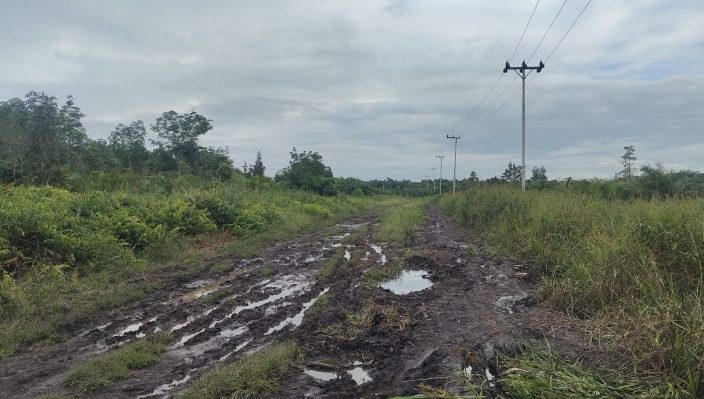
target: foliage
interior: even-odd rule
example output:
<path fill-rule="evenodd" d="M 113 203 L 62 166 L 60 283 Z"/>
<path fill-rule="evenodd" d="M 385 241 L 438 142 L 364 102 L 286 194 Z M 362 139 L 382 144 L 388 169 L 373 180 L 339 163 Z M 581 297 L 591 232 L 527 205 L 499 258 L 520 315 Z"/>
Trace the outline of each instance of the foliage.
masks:
<path fill-rule="evenodd" d="M 178 397 L 182 399 L 196 398 L 201 399 L 217 399 L 221 398 L 244 399 L 257 398 L 267 396 L 279 390 L 280 382 L 289 372 L 293 361 L 302 358 L 302 352 L 295 343 L 287 342 L 272 345 L 231 364 L 217 366 L 204 374 Z"/>
<path fill-rule="evenodd" d="M 423 223 L 425 216 L 425 209 L 426 203 L 422 200 L 414 200 L 416 201 L 406 203 L 394 208 L 383 217 L 378 230 L 375 236 L 377 240 L 387 241 L 406 246 L 412 246 L 418 229 Z"/>
<path fill-rule="evenodd" d="M 292 187 L 311 191 L 323 195 L 336 195 L 333 176 L 331 169 L 323 164 L 321 155 L 316 152 L 306 151 L 298 153 L 295 146 L 290 154 L 291 158 L 288 166 L 276 174 L 275 180 L 278 182 L 286 182 Z"/>
<path fill-rule="evenodd" d="M 522 166 L 509 162 L 507 167 L 500 177 L 502 181 L 510 183 L 520 183 L 522 176 Z"/>
<path fill-rule="evenodd" d="M 623 170 L 618 173 L 616 177 L 618 177 L 628 181 L 632 179 L 633 175 L 632 168 L 633 162 L 637 159 L 635 155 L 635 146 L 624 146 L 625 153 L 621 157 L 620 163 L 623 165 Z"/>
<path fill-rule="evenodd" d="M 608 201 L 569 192 L 521 192 L 505 188 L 492 188 L 469 192 L 464 195 L 446 198 L 440 202 L 443 210 L 482 234 L 492 249 L 533 264 L 537 273 L 543 276 L 541 292 L 546 301 L 556 308 L 578 316 L 602 320 L 612 332 L 627 359 L 643 368 L 666 373 L 679 384 L 693 393 L 701 389 L 704 376 L 704 283 L 704 199 L 652 201 Z"/>

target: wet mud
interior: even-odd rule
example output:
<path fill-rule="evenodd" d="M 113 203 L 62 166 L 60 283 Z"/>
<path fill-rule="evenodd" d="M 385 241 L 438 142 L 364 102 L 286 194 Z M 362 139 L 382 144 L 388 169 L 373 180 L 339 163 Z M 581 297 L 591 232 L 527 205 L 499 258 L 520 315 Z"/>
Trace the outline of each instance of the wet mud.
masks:
<path fill-rule="evenodd" d="M 131 373 L 129 378 L 82 397 L 111 398 L 171 398 L 204 372 L 218 364 L 232 362 L 275 341 L 293 339 L 306 349 L 306 361 L 295 365 L 276 398 L 345 398 L 378 397 L 419 393 L 421 384 L 445 388 L 462 395 L 462 387 L 454 384 L 457 373 L 491 387 L 498 376 L 497 353 L 514 353 L 529 345 L 545 345 L 572 358 L 581 358 L 593 348 L 588 338 L 565 319 L 537 305 L 536 290 L 523 265 L 468 249 L 467 243 L 476 241 L 432 208 L 412 250 L 373 241 L 376 221 L 371 217 L 361 218 L 270 247 L 255 259 L 225 258 L 232 266 L 227 271 L 176 283 L 170 290 L 158 293 L 126 310 L 115 311 L 82 330 L 64 343 L 15 356 L 0 363 L 0 397 L 32 398 L 48 392 L 74 393 L 63 384 L 69 370 L 83 361 L 108 350 L 161 331 L 170 331 L 175 339 L 159 364 Z M 403 262 L 404 270 L 400 276 L 381 283 L 366 284 L 365 275 L 394 262 Z M 322 282 L 318 275 L 324 262 L 337 254 L 345 265 Z"/>

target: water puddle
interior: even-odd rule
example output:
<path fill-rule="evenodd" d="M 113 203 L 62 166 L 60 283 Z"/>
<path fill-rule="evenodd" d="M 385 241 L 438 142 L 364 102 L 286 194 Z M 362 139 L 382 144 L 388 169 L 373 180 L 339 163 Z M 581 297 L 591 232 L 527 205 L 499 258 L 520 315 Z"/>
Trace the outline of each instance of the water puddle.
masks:
<path fill-rule="evenodd" d="M 428 272 L 423 270 L 404 270 L 397 278 L 381 283 L 379 287 L 389 290 L 398 295 L 402 295 L 426 289 L 432 286 L 434 284 L 428 279 L 429 275 Z"/>
<path fill-rule="evenodd" d="M 305 368 L 304 373 L 317 380 L 328 382 L 333 380 L 339 378 L 338 374 L 334 372 L 327 372 L 310 369 Z"/>
<path fill-rule="evenodd" d="M 182 323 L 177 324 L 172 327 L 170 331 L 173 332 L 181 329 L 185 327 L 195 320 L 195 317 L 193 316 L 188 316 L 186 321 Z"/>
<path fill-rule="evenodd" d="M 351 254 L 349 250 L 345 250 L 344 258 L 348 261 L 352 260 L 351 259 Z"/>
<path fill-rule="evenodd" d="M 386 255 L 381 252 L 383 252 L 383 248 L 381 246 L 373 244 L 370 244 L 370 246 L 376 253 L 380 255 L 380 258 L 378 262 L 382 264 L 383 265 L 387 263 L 387 259 Z"/>
<path fill-rule="evenodd" d="M 134 323 L 129 325 L 122 330 L 112 336 L 115 337 L 121 337 L 128 333 L 135 332 L 139 331 L 140 328 L 145 325 L 153 322 L 157 320 L 157 316 L 147 320 Z"/>
<path fill-rule="evenodd" d="M 293 325 L 295 328 L 301 325 L 304 316 L 306 311 L 323 295 L 329 291 L 329 287 L 326 287 L 319 295 L 307 302 L 303 304 L 302 309 L 299 313 L 282 321 L 279 325 L 272 327 L 264 334 L 269 335 L 274 332 L 278 331 L 289 325 Z"/>
<path fill-rule="evenodd" d="M 373 380 L 367 371 L 361 367 L 358 366 L 346 372 L 350 375 L 357 385 L 361 385 L 365 383 L 373 381 Z"/>
<path fill-rule="evenodd" d="M 164 384 L 155 389 L 152 393 L 145 395 L 138 396 L 137 399 L 147 398 L 153 396 L 162 395 L 170 391 L 176 387 L 185 383 L 191 379 L 191 375 L 187 374 L 185 377 L 179 380 L 174 380 L 168 384 Z"/>
<path fill-rule="evenodd" d="M 233 350 L 229 352 L 220 358 L 219 361 L 224 361 L 228 358 L 233 354 L 240 351 L 242 349 L 248 345 L 252 342 L 252 339 L 250 339 L 245 341 L 240 344 Z"/>

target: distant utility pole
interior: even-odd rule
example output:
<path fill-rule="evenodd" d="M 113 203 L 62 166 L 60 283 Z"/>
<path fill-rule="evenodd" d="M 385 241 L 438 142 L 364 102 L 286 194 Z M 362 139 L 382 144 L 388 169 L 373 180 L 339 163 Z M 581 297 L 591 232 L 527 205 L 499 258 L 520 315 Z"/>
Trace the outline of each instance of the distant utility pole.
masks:
<path fill-rule="evenodd" d="M 429 196 L 429 184 L 430 176 L 426 175 L 425 174 L 424 178 L 426 181 L 426 196 Z"/>
<path fill-rule="evenodd" d="M 439 191 L 439 195 L 442 195 L 442 179 L 443 179 L 442 175 L 442 171 L 444 155 L 436 155 L 435 157 L 440 159 L 440 172 Z"/>
<path fill-rule="evenodd" d="M 526 185 L 526 176 L 525 153 L 525 88 L 526 78 L 530 72 L 526 73 L 526 71 L 535 70 L 540 73 L 545 66 L 541 60 L 538 66 L 529 67 L 524 60 L 520 67 L 511 67 L 508 61 L 506 61 L 503 71 L 505 74 L 509 70 L 514 70 L 522 80 L 522 191 L 525 191 Z"/>
<path fill-rule="evenodd" d="M 456 190 L 456 163 L 457 145 L 457 141 L 462 138 L 460 137 L 462 136 L 446 135 L 448 139 L 454 139 L 454 157 L 453 178 L 453 194 L 455 194 Z"/>
<path fill-rule="evenodd" d="M 430 170 L 432 170 L 433 174 L 432 178 L 433 180 L 433 193 L 435 196 L 436 190 L 435 171 L 438 168 L 432 167 L 431 166 Z"/>

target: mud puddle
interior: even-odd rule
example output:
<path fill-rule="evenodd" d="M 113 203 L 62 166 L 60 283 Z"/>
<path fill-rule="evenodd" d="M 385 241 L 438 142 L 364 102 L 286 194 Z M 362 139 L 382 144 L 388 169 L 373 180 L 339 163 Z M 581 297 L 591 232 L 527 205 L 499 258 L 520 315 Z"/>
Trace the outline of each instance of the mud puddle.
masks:
<path fill-rule="evenodd" d="M 126 380 L 116 382 L 100 392 L 100 397 L 128 398 L 160 398 L 174 395 L 215 364 L 235 360 L 249 349 L 264 347 L 281 334 L 289 334 L 302 324 L 308 310 L 331 288 L 318 285 L 314 279 L 323 262 L 344 245 L 350 251 L 354 246 L 344 244 L 351 232 L 365 225 L 366 222 L 337 225 L 332 235 L 322 231 L 287 242 L 283 242 L 264 251 L 260 257 L 248 259 L 231 259 L 231 266 L 220 275 L 204 276 L 181 284 L 151 300 L 146 300 L 141 308 L 113 316 L 88 328 L 51 351 L 30 353 L 0 363 L 0 380 L 4 384 L 3 393 L 15 398 L 32 398 L 47 392 L 59 392 L 72 393 L 63 383 L 66 374 L 72 367 L 97 354 L 140 339 L 144 339 L 160 331 L 167 331 L 173 336 L 173 340 L 159 364 L 140 371 Z M 11 361 L 24 367 L 11 366 Z"/>
<path fill-rule="evenodd" d="M 433 283 L 429 279 L 430 276 L 428 272 L 424 270 L 403 270 L 400 275 L 393 279 L 379 284 L 379 287 L 386 289 L 398 295 L 403 295 L 423 290 L 432 287 Z"/>

